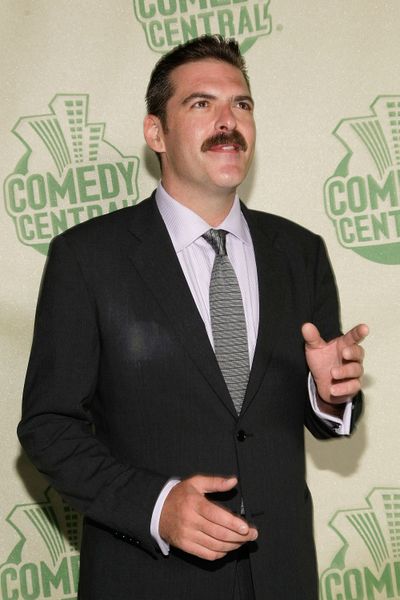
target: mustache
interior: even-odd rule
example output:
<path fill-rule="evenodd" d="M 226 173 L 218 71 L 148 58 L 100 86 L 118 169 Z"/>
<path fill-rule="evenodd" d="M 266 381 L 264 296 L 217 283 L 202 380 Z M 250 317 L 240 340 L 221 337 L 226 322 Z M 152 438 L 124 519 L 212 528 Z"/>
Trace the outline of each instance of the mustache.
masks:
<path fill-rule="evenodd" d="M 201 151 L 204 152 L 208 151 L 210 148 L 216 145 L 238 145 L 241 150 L 246 151 L 248 146 L 246 141 L 243 135 L 238 131 L 235 130 L 229 133 L 222 132 L 215 135 L 209 138 L 204 141 L 201 147 Z"/>

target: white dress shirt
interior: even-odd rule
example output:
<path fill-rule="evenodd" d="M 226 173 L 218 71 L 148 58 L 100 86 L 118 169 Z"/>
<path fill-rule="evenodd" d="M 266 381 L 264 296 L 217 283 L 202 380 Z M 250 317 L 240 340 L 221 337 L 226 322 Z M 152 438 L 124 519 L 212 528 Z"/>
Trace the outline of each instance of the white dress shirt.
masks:
<path fill-rule="evenodd" d="M 156 202 L 169 234 L 186 280 L 204 324 L 212 346 L 213 344 L 209 304 L 209 288 L 215 253 L 211 245 L 201 236 L 211 228 L 199 215 L 175 200 L 168 194 L 160 183 L 156 192 Z M 236 194 L 230 213 L 217 227 L 227 231 L 226 242 L 227 253 L 237 277 L 242 296 L 247 330 L 250 366 L 253 361 L 259 322 L 259 296 L 257 271 L 253 245 L 248 225 L 240 208 L 240 201 Z M 313 409 L 318 416 L 334 428 L 338 434 L 349 434 L 350 428 L 352 402 L 346 406 L 343 419 L 336 418 L 321 412 L 316 401 L 316 391 L 313 379 L 309 376 L 308 386 L 310 399 Z M 171 489 L 179 480 L 171 479 L 166 484 L 160 494 L 154 508 L 151 523 L 151 532 L 164 554 L 168 554 L 169 546 L 158 534 L 160 514 L 166 497 Z"/>

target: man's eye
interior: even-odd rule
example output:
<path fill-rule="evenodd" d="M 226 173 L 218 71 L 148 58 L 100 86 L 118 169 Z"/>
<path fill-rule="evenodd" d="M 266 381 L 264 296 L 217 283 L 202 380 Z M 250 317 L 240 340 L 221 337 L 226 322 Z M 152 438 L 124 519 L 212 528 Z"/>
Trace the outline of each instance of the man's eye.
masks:
<path fill-rule="evenodd" d="M 195 108 L 204 108 L 208 106 L 208 101 L 206 100 L 200 100 L 196 102 L 195 102 L 193 106 Z"/>
<path fill-rule="evenodd" d="M 243 101 L 239 101 L 237 105 L 238 107 L 244 110 L 251 111 L 252 109 L 252 105 L 251 107 L 250 103 Z"/>

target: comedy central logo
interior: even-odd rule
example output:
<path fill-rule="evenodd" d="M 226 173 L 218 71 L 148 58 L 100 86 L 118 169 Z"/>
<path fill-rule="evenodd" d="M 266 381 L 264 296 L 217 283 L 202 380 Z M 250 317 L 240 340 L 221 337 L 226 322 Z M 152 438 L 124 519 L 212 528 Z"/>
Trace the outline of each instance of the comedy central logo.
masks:
<path fill-rule="evenodd" d="M 260 37 L 271 33 L 272 23 L 269 11 L 270 0 L 133 0 L 135 15 L 137 19 L 143 26 L 148 46 L 155 52 L 164 53 L 180 44 L 204 34 L 219 34 L 225 37 L 235 37 L 239 43 L 242 53 L 246 52 Z"/>
<path fill-rule="evenodd" d="M 385 264 L 400 264 L 400 96 L 380 96 L 371 104 L 372 114 L 364 117 L 348 118 L 342 120 L 333 132 L 345 147 L 348 152 L 337 168 L 333 176 L 326 181 L 324 193 L 326 212 L 334 224 L 338 241 L 345 247 L 372 261 Z"/>
<path fill-rule="evenodd" d="M 139 197 L 137 182 L 139 159 L 135 156 L 123 156 L 117 149 L 104 139 L 105 123 L 88 123 L 89 95 L 56 95 L 49 105 L 51 113 L 37 116 L 21 117 L 12 131 L 28 149 L 12 173 L 5 179 L 4 190 L 6 210 L 14 222 L 18 238 L 24 244 L 29 245 L 46 255 L 52 237 L 72 226 L 93 217 L 134 204 Z"/>
<path fill-rule="evenodd" d="M 341 510 L 334 516 L 329 525 L 338 535 L 344 544 L 333 560 L 330 568 L 322 574 L 320 588 L 321 600 L 373 600 L 400 599 L 400 488 L 376 488 L 366 498 L 367 506 L 359 509 Z"/>
<path fill-rule="evenodd" d="M 2 600 L 76 600 L 78 587 L 79 571 L 79 545 L 81 534 L 82 518 L 62 500 L 53 489 L 49 488 L 45 495 L 47 501 L 37 504 L 16 505 L 6 520 L 19 536 L 19 540 L 4 564 L 0 566 L 0 587 Z"/>

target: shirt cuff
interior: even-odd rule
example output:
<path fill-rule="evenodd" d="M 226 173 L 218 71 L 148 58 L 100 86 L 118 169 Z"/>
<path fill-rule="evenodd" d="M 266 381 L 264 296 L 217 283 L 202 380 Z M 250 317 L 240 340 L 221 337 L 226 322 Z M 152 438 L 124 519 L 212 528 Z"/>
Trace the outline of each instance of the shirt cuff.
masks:
<path fill-rule="evenodd" d="M 320 409 L 317 402 L 317 396 L 318 394 L 314 380 L 310 372 L 308 378 L 308 388 L 310 403 L 316 415 L 329 427 L 339 435 L 349 435 L 351 428 L 351 420 L 353 405 L 350 397 L 346 400 L 346 404 L 342 418 L 336 417 L 323 412 Z"/>
<path fill-rule="evenodd" d="M 162 510 L 166 498 L 171 490 L 181 480 L 174 478 L 169 479 L 162 489 L 154 506 L 150 526 L 150 532 L 152 536 L 157 543 L 162 553 L 166 556 L 169 554 L 170 547 L 169 544 L 162 539 L 159 533 L 159 523 Z"/>

